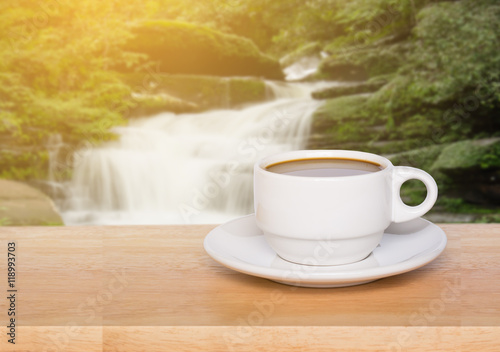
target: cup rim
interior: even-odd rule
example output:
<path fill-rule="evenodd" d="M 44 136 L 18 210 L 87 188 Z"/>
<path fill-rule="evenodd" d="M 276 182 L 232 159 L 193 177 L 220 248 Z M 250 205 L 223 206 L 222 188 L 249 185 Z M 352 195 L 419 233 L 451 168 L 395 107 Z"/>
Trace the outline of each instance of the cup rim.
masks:
<path fill-rule="evenodd" d="M 271 175 L 275 177 L 299 180 L 329 181 L 336 180 L 343 180 L 355 178 L 365 178 L 374 177 L 393 168 L 392 162 L 388 159 L 382 156 L 375 154 L 366 152 L 350 150 L 334 149 L 336 150 L 297 150 L 273 154 L 263 158 L 256 162 L 254 166 L 254 170 L 259 171 L 267 175 Z M 343 158 L 375 163 L 379 164 L 382 168 L 380 171 L 358 175 L 321 177 L 319 176 L 305 176 L 289 175 L 276 173 L 266 170 L 266 167 L 273 164 L 290 160 L 295 160 L 299 159 L 304 160 L 318 158 Z"/>

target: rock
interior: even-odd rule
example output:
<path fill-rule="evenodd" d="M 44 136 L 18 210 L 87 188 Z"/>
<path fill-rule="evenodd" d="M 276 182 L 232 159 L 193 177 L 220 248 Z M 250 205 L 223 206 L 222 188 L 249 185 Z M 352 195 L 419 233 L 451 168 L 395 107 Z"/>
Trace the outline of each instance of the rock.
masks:
<path fill-rule="evenodd" d="M 316 78 L 349 81 L 359 81 L 364 80 L 382 75 L 393 74 L 406 62 L 406 55 L 411 49 L 413 44 L 409 42 L 403 42 L 394 44 L 372 47 L 372 46 L 357 48 L 340 52 L 335 52 L 321 62 Z"/>
<path fill-rule="evenodd" d="M 177 113 L 183 113 L 195 111 L 200 108 L 195 104 L 164 93 L 154 94 L 133 93 L 132 96 L 137 105 L 130 112 L 128 117 L 142 117 L 166 111 Z"/>
<path fill-rule="evenodd" d="M 448 176 L 451 184 L 449 187 L 450 194 L 455 194 L 468 201 L 474 203 L 500 205 L 500 137 L 477 140 L 470 140 L 462 141 L 450 144 L 444 148 L 440 155 L 430 169 L 435 172 L 440 172 Z"/>
<path fill-rule="evenodd" d="M 253 103 L 268 100 L 271 96 L 267 86 L 265 82 L 261 80 L 252 78 L 229 78 L 229 92 L 228 105 L 231 107 L 236 107 L 245 104 Z"/>
<path fill-rule="evenodd" d="M 447 145 L 430 145 L 430 146 L 419 148 L 404 152 L 387 156 L 391 161 L 395 165 L 406 166 L 410 166 L 422 169 L 428 171 L 430 171 L 434 163 L 440 155 L 442 151 Z"/>
<path fill-rule="evenodd" d="M 337 81 L 362 81 L 368 79 L 369 77 L 367 72 L 362 66 L 346 62 L 342 62 L 344 60 L 326 59 L 319 64 L 318 72 L 315 76 L 320 79 L 329 79 Z"/>
<path fill-rule="evenodd" d="M 350 149 L 365 150 L 368 144 L 372 142 L 377 136 L 382 136 L 385 132 L 385 128 L 378 118 L 372 118 L 365 107 L 369 96 L 368 94 L 345 96 L 327 100 L 324 104 L 317 109 L 312 118 L 311 131 L 311 136 L 308 144 L 308 148 L 329 149 Z"/>
<path fill-rule="evenodd" d="M 380 80 L 376 81 L 370 81 L 359 83 L 355 83 L 347 85 L 343 85 L 335 86 L 316 91 L 311 94 L 314 99 L 327 99 L 350 95 L 354 95 L 364 93 L 371 93 L 376 91 L 385 85 L 388 82 L 385 80 Z"/>
<path fill-rule="evenodd" d="M 494 156 L 494 153 L 499 153 L 500 138 L 487 138 L 489 139 L 467 140 L 454 143 L 447 146 L 442 152 L 440 156 L 432 166 L 433 169 L 444 171 L 463 170 L 473 168 L 479 168 L 486 169 L 492 167 L 500 167 L 500 158 L 492 165 L 483 165 L 483 161 L 487 161 L 489 155 Z"/>
<path fill-rule="evenodd" d="M 419 139 L 396 139 L 384 140 L 383 137 L 387 137 L 387 133 L 380 133 L 379 136 L 373 135 L 372 140 L 366 143 L 366 151 L 378 154 L 386 155 L 413 150 L 422 147 L 422 141 Z M 381 140 L 377 139 L 381 138 Z"/>
<path fill-rule="evenodd" d="M 63 221 L 56 209 L 51 199 L 38 190 L 20 182 L 2 179 L 0 179 L 0 225 L 22 226 L 51 225 L 64 225 Z"/>
<path fill-rule="evenodd" d="M 190 111 L 189 109 L 199 111 L 216 108 L 228 108 L 255 102 L 264 101 L 268 99 L 268 93 L 265 82 L 259 79 L 253 78 L 245 78 L 235 77 L 225 78 L 214 76 L 192 75 L 175 75 L 155 73 L 129 73 L 122 76 L 124 80 L 128 83 L 137 94 L 145 96 L 168 96 L 171 102 L 167 105 L 162 102 L 158 103 L 164 107 L 163 111 L 184 112 Z M 159 107 L 155 103 L 154 107 Z"/>
<path fill-rule="evenodd" d="M 313 116 L 313 129 L 325 130 L 325 127 L 332 127 L 332 124 L 337 124 L 345 120 L 356 120 L 369 117 L 368 113 L 362 108 L 368 99 L 369 95 L 351 95 L 353 96 L 340 97 L 328 100 L 320 107 L 316 111 Z"/>
<path fill-rule="evenodd" d="M 278 61 L 262 53 L 252 41 L 246 38 L 220 32 L 210 28 L 193 24 L 181 22 L 156 20 L 157 21 L 147 21 L 135 26 L 132 30 L 134 37 L 124 45 L 124 49 L 131 52 L 147 54 L 149 60 L 158 63 L 162 73 L 181 74 L 194 74 L 228 76 L 259 76 L 274 79 L 282 79 L 283 75 Z M 125 67 L 118 67 L 122 71 L 130 71 Z"/>
<path fill-rule="evenodd" d="M 379 47 L 386 46 L 403 42 L 407 42 L 411 34 L 411 26 L 406 28 L 402 28 L 398 31 L 388 35 L 372 43 L 359 43 L 358 45 L 354 44 L 350 46 L 346 46 L 342 48 L 342 51 L 347 54 L 354 53 L 358 53 L 363 50 L 375 49 Z M 323 49 L 326 52 L 330 54 L 334 54 L 339 51 L 339 47 L 336 39 L 332 40 L 334 41 L 325 45 Z"/>
<path fill-rule="evenodd" d="M 369 104 L 372 94 L 366 94 L 352 95 L 329 99 L 317 109 L 312 118 L 311 131 L 307 146 L 308 149 L 349 149 L 365 151 L 379 154 L 392 155 L 427 146 L 427 142 L 418 137 L 407 137 L 400 134 L 396 135 L 387 128 L 387 116 L 372 115 Z"/>

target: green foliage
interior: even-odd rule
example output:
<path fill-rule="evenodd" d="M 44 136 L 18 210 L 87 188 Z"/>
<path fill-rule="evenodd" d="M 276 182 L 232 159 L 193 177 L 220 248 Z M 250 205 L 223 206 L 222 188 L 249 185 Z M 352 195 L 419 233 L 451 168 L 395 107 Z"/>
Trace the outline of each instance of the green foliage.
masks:
<path fill-rule="evenodd" d="M 21 179 L 44 178 L 47 158 L 44 151 L 48 138 L 54 134 L 61 134 L 65 143 L 76 144 L 83 140 L 92 142 L 106 140 L 112 137 L 108 129 L 114 125 L 124 123 L 123 115 L 133 104 L 130 98 L 130 88 L 118 79 L 118 74 L 109 70 L 110 66 L 118 63 L 124 65 L 136 62 L 140 55 L 123 52 L 119 48 L 130 35 L 126 24 L 132 10 L 140 14 L 140 3 L 136 1 L 120 4 L 109 2 L 86 1 L 81 3 L 73 3 L 65 1 L 43 3 L 27 0 L 17 4 L 5 3 L 0 4 L 0 119 L 0 139 L 8 146 L 1 149 L 0 176 Z M 99 18 L 103 13 L 107 15 L 105 21 Z"/>
<path fill-rule="evenodd" d="M 382 107 L 386 112 L 397 116 L 397 122 L 401 122 L 415 112 L 426 113 L 426 109 L 433 107 L 441 109 L 442 115 L 435 127 L 445 129 L 454 129 L 455 139 L 470 135 L 480 126 L 487 125 L 491 128 L 498 127 L 498 119 L 493 119 L 494 111 L 498 111 L 500 104 L 500 93 L 498 89 L 498 81 L 500 77 L 500 53 L 497 46 L 498 41 L 500 8 L 489 1 L 462 1 L 454 3 L 438 3 L 423 9 L 418 15 L 418 25 L 414 28 L 415 46 L 408 56 L 408 62 L 400 69 L 399 76 L 374 97 L 373 105 Z"/>
<path fill-rule="evenodd" d="M 138 0 L 105 2 L 90 0 L 80 2 L 58 1 L 43 3 L 27 0 L 16 4 L 0 3 L 0 143 L 0 177 L 22 179 L 45 178 L 47 174 L 47 143 L 53 135 L 63 136 L 64 150 L 70 153 L 83 144 L 95 145 L 114 138 L 111 127 L 126 123 L 125 119 L 141 109 L 146 113 L 156 112 L 164 108 L 175 111 L 184 111 L 194 108 L 191 103 L 184 104 L 174 99 L 134 99 L 131 93 L 150 93 L 151 87 L 144 82 L 151 74 L 151 61 L 157 53 L 173 60 L 161 66 L 166 71 L 176 71 L 176 65 L 190 63 L 193 72 L 203 63 L 221 68 L 227 73 L 270 75 L 280 74 L 278 63 L 262 54 L 251 41 L 197 25 L 175 22 L 146 21 L 163 11 L 150 1 L 146 4 Z M 140 39 L 144 52 L 123 50 L 125 45 L 137 40 L 138 34 L 133 32 L 133 28 L 153 31 L 162 30 L 168 35 L 148 37 L 149 31 Z M 141 83 L 127 83 L 115 68 L 131 71 L 142 67 L 150 69 L 139 74 Z M 258 87 L 254 85 L 246 91 L 255 98 L 261 93 L 265 95 L 263 83 Z M 235 102 L 246 102 L 242 92 L 235 97 Z M 70 156 L 60 155 L 70 169 Z M 238 93 L 245 89 L 235 81 Z M 200 50 L 193 55 L 188 50 Z M 190 89 L 195 90 L 201 87 L 194 85 Z M 214 89 L 213 94 L 224 95 Z M 158 45 L 165 45 L 157 51 Z"/>
<path fill-rule="evenodd" d="M 488 169 L 495 168 L 500 169 L 500 143 L 495 143 L 494 145 L 481 156 L 479 160 L 479 164 L 482 169 Z"/>
<path fill-rule="evenodd" d="M 418 14 L 419 22 L 414 31 L 418 46 L 411 59 L 413 66 L 417 67 L 414 77 L 427 82 L 439 93 L 437 97 L 426 97 L 432 102 L 436 102 L 446 97 L 455 98 L 467 88 L 473 88 L 484 82 L 498 81 L 499 77 L 500 54 L 498 50 L 500 8 L 496 2 L 486 0 L 476 1 L 467 0 L 454 3 L 438 3 L 424 9 Z M 496 97 L 488 97 L 492 100 Z M 497 91 L 496 100 L 499 96 Z"/>
<path fill-rule="evenodd" d="M 289 25 L 303 2 L 299 0 L 278 1 L 272 0 L 187 0 L 180 1 L 176 0 L 157 0 L 148 2 L 150 14 L 149 18 L 160 20 L 174 20 L 206 26 L 227 33 L 235 34 L 251 39 L 259 48 L 268 52 L 273 50 L 274 45 L 272 39 L 282 28 Z"/>
<path fill-rule="evenodd" d="M 35 146 L 31 146 L 26 141 L 22 147 L 12 144 L 0 151 L 0 178 L 21 180 L 36 179 L 42 179 L 46 178 L 48 155 L 45 150 L 40 150 Z M 28 135 L 22 137 L 28 138 L 30 136 Z"/>
<path fill-rule="evenodd" d="M 356 0 L 352 1 L 330 0 L 314 0 L 296 4 L 295 16 L 291 16 L 290 21 L 283 24 L 278 35 L 273 38 L 280 49 L 290 51 L 306 43 L 313 42 L 322 43 L 326 50 L 332 53 L 344 52 L 348 50 L 363 48 L 380 39 L 393 34 L 399 34 L 406 31 L 413 25 L 417 11 L 426 4 L 427 0 L 407 0 L 403 1 L 381 0 Z"/>
<path fill-rule="evenodd" d="M 159 63 L 159 70 L 164 73 L 188 74 L 206 74 L 227 76 L 236 75 L 246 75 L 265 76 L 269 78 L 281 78 L 282 74 L 278 62 L 262 54 L 253 42 L 245 38 L 220 32 L 206 27 L 182 22 L 157 20 L 155 21 L 147 21 L 136 26 L 132 30 L 134 37 L 126 43 L 125 50 L 140 53 L 147 54 L 149 59 Z"/>
<path fill-rule="evenodd" d="M 500 112 L 500 52 L 497 48 L 499 40 L 499 8 L 493 0 L 471 1 L 465 0 L 458 2 L 435 3 L 425 7 L 424 1 L 415 1 L 415 6 L 408 6 L 409 2 L 402 2 L 394 7 L 402 16 L 385 28 L 394 34 L 381 40 L 376 36 L 364 36 L 368 40 L 355 43 L 356 29 L 362 27 L 363 20 L 368 27 L 370 21 L 383 11 L 383 1 L 367 1 L 363 6 L 356 1 L 351 2 L 358 10 L 343 15 L 349 17 L 341 23 L 352 23 L 351 30 L 347 30 L 327 46 L 332 55 L 323 62 L 320 68 L 319 78 L 346 79 L 346 72 L 365 71 L 367 76 L 390 73 L 389 82 L 369 98 L 365 104 L 357 108 L 366 110 L 373 116 L 384 116 L 390 139 L 403 138 L 420 140 L 420 147 L 437 143 L 448 143 L 478 136 L 482 138 L 498 135 L 500 121 L 497 117 Z M 396 34 L 414 26 L 411 37 L 404 40 Z M 381 30 L 379 34 L 389 34 Z M 346 9 L 353 8 L 346 4 Z"/>

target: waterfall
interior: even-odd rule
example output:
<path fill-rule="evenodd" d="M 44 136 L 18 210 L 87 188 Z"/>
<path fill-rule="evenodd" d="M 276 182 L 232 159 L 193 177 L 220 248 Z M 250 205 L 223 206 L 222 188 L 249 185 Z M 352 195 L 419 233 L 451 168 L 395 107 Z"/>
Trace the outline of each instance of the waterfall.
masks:
<path fill-rule="evenodd" d="M 225 109 L 196 113 L 177 114 L 166 112 L 147 118 L 132 120 L 127 127 L 114 128 L 120 138 L 96 148 L 80 151 L 75 161 L 73 178 L 67 185 L 67 200 L 60 206 L 66 224 L 154 224 L 177 223 L 218 223 L 237 216 L 253 212 L 252 169 L 256 160 L 271 154 L 305 147 L 309 133 L 311 116 L 320 103 L 311 99 L 310 92 L 321 87 L 326 83 L 295 83 L 267 82 L 267 86 L 275 99 L 239 109 Z"/>
<path fill-rule="evenodd" d="M 300 80 L 312 75 L 317 72 L 319 66 L 322 58 L 327 54 L 322 53 L 319 55 L 313 55 L 301 58 L 291 65 L 287 67 L 283 70 L 286 76 L 286 80 L 291 81 Z"/>

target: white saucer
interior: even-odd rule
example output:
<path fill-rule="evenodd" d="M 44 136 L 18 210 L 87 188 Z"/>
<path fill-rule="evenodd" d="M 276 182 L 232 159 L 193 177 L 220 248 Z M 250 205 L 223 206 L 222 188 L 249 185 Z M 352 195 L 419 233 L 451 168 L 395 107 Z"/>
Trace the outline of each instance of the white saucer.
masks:
<path fill-rule="evenodd" d="M 427 264 L 439 256 L 446 246 L 447 238 L 442 229 L 430 222 L 420 218 L 405 223 L 393 224 L 386 230 L 379 246 L 365 259 L 357 263 L 334 266 L 312 266 L 295 264 L 281 259 L 268 245 L 262 233 L 256 225 L 255 218 L 253 214 L 230 221 L 217 227 L 208 234 L 204 241 L 205 250 L 215 260 L 223 265 L 236 271 L 290 285 L 308 287 L 341 287 L 362 284 L 386 277 L 404 273 L 418 268 Z"/>

